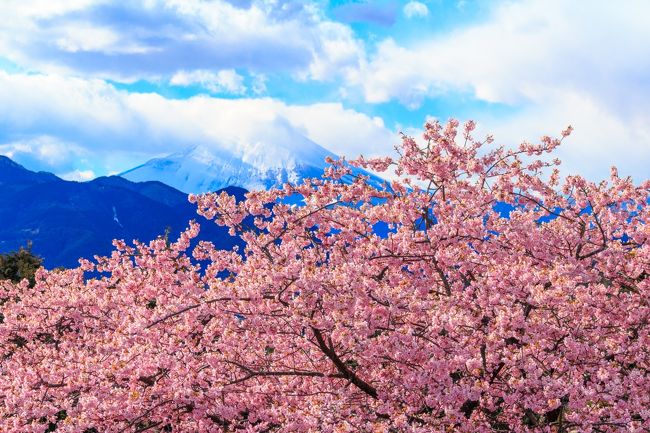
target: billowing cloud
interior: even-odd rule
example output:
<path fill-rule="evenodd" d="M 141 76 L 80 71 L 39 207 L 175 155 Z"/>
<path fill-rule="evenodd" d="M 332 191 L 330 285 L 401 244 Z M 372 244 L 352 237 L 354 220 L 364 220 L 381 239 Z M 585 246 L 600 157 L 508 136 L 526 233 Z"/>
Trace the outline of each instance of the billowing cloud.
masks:
<path fill-rule="evenodd" d="M 560 130 L 569 123 L 574 124 L 576 132 L 569 141 L 564 155 L 568 166 L 579 167 L 581 172 L 598 177 L 606 174 L 610 164 L 615 163 L 638 178 L 647 177 L 647 170 L 641 166 L 649 164 L 650 110 L 650 47 L 649 3 L 641 0 L 631 0 L 623 6 L 603 1 L 589 3 L 554 0 L 526 0 L 499 3 L 485 21 L 404 46 L 391 39 L 386 39 L 350 79 L 362 92 L 367 102 L 378 103 L 397 101 L 409 107 L 417 107 L 425 100 L 454 94 L 471 95 L 475 100 L 508 105 L 515 114 L 491 118 L 489 111 L 477 114 L 478 120 L 498 131 L 508 130 L 520 138 L 529 137 L 532 132 L 547 133 Z"/>
<path fill-rule="evenodd" d="M 195 144 L 201 144 L 218 149 L 230 146 L 227 150 L 237 152 L 236 146 L 259 142 L 260 150 L 291 146 L 286 138 L 299 134 L 307 137 L 337 154 L 355 158 L 359 153 L 372 154 L 389 152 L 397 135 L 385 127 L 381 120 L 344 107 L 340 103 L 303 105 L 293 105 L 271 98 L 225 99 L 200 95 L 189 99 L 169 99 L 154 93 L 130 93 L 119 90 L 103 81 L 38 74 L 10 74 L 0 71 L 0 153 L 14 157 L 21 161 L 39 162 L 38 168 L 47 169 L 70 176 L 81 175 L 89 170 L 100 175 L 128 169 L 152 157 L 171 153 Z"/>
<path fill-rule="evenodd" d="M 429 12 L 428 7 L 424 3 L 417 1 L 410 1 L 404 6 L 403 11 L 404 15 L 408 18 L 421 17 L 426 17 Z"/>
<path fill-rule="evenodd" d="M 547 89 L 568 88 L 593 95 L 617 109 L 634 106 L 643 101 L 650 88 L 650 45 L 643 42 L 650 39 L 650 28 L 646 17 L 650 15 L 650 4 L 641 0 L 632 0 L 623 8 L 608 2 L 597 2 L 587 9 L 579 2 L 529 0 L 520 2 L 508 2 L 496 7 L 489 21 L 454 32 L 423 40 L 408 47 L 402 46 L 392 39 L 385 39 L 378 47 L 377 51 L 352 79 L 363 88 L 367 101 L 382 102 L 397 98 L 405 102 L 438 95 L 453 90 L 469 90 L 480 100 L 515 104 L 543 99 Z"/>
<path fill-rule="evenodd" d="M 123 81 L 168 79 L 179 71 L 244 69 L 252 73 L 282 72 L 319 80 L 332 78 L 331 73 L 356 65 L 363 52 L 363 46 L 346 25 L 326 19 L 316 4 L 294 0 L 260 0 L 250 1 L 152 0 L 144 2 L 108 2 L 101 0 L 78 0 L 66 2 L 46 2 L 42 0 L 8 0 L 0 4 L 0 14 L 3 18 L 3 25 L 0 29 L 0 54 L 24 67 L 49 72 L 58 72 Z"/>
<path fill-rule="evenodd" d="M 395 144 L 399 142 L 397 134 L 387 129 L 381 117 L 371 117 L 367 115 L 350 109 L 346 109 L 339 103 L 321 103 L 305 106 L 286 106 L 284 113 L 293 124 L 305 131 L 305 135 L 318 143 L 325 143 L 327 148 L 337 154 L 349 157 L 363 156 L 377 156 L 391 153 Z"/>

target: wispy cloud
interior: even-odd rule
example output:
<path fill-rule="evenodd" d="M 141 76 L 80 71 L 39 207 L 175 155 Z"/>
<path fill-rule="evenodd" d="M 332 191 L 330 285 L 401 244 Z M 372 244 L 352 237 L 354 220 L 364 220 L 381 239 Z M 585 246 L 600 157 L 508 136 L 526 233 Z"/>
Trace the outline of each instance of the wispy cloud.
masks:
<path fill-rule="evenodd" d="M 170 84 L 180 86 L 185 86 L 198 85 L 214 93 L 226 93 L 238 95 L 246 93 L 246 87 L 243 83 L 245 78 L 232 69 L 228 69 L 214 72 L 203 70 L 186 71 L 182 70 L 176 73 L 171 77 Z"/>

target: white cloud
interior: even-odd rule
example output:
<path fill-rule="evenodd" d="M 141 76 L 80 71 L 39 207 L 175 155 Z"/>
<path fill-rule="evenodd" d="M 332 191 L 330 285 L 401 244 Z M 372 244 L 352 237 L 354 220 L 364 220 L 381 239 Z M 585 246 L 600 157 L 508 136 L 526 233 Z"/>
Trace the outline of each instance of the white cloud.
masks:
<path fill-rule="evenodd" d="M 429 12 L 428 7 L 424 3 L 417 1 L 409 1 L 403 8 L 404 15 L 408 18 L 421 17 L 426 17 Z"/>
<path fill-rule="evenodd" d="M 205 97 L 197 97 L 186 100 L 168 100 L 155 94 L 130 94 L 128 98 L 130 106 L 146 126 L 148 136 L 184 145 L 188 143 L 212 143 L 218 146 L 246 145 L 259 140 L 263 146 L 266 141 L 270 148 L 276 145 L 291 148 L 292 143 L 281 143 L 288 137 L 283 131 L 288 128 L 292 134 L 301 134 L 336 154 L 348 157 L 355 157 L 362 153 L 368 155 L 390 152 L 397 135 L 386 128 L 381 120 L 350 109 L 345 109 L 340 103 L 326 103 L 307 105 L 291 105 L 270 98 L 252 99 L 225 99 Z M 264 147 L 259 150 L 265 152 Z"/>
<path fill-rule="evenodd" d="M 171 100 L 156 94 L 131 94 L 118 90 L 102 81 L 42 75 L 9 74 L 0 71 L 0 117 L 4 121 L 0 133 L 0 153 L 24 160 L 27 156 L 44 164 L 40 169 L 49 169 L 57 173 L 92 170 L 99 175 L 126 170 L 152 157 L 167 154 L 197 143 L 237 152 L 237 146 L 258 142 L 263 148 L 276 146 L 291 147 L 291 138 L 300 133 L 336 153 L 350 158 L 363 154 L 367 156 L 391 153 L 393 145 L 399 142 L 398 136 L 384 125 L 382 120 L 344 107 L 338 103 L 293 105 L 269 98 L 226 99 L 211 97 L 197 97 L 186 100 Z M 641 117 L 625 118 L 614 116 L 596 100 L 588 98 L 578 92 L 549 91 L 545 104 L 531 105 L 514 115 L 478 118 L 481 133 L 493 133 L 498 143 L 515 144 L 525 139 L 534 141 L 544 134 L 558 133 L 571 122 L 576 129 L 560 151 L 566 170 L 598 178 L 603 177 L 612 163 L 620 167 L 621 174 L 632 174 L 638 179 L 647 178 L 647 168 L 650 163 L 650 124 Z M 93 160 L 92 165 L 85 165 L 84 160 Z"/>
<path fill-rule="evenodd" d="M 309 66 L 308 70 L 302 73 L 303 78 L 309 78 L 321 81 L 333 81 L 351 69 L 357 66 L 360 60 L 364 55 L 364 48 L 362 43 L 355 38 L 351 29 L 343 24 L 326 21 L 318 24 L 318 32 L 323 36 L 312 49 L 313 60 Z"/>
<path fill-rule="evenodd" d="M 4 155 L 23 164 L 33 170 L 46 170 L 56 174 L 63 173 L 64 178 L 72 180 L 88 180 L 95 177 L 93 172 L 88 168 L 93 164 L 89 161 L 91 154 L 91 150 L 65 138 L 40 133 L 44 130 L 26 131 L 18 134 L 18 139 L 10 140 L 12 134 L 6 134 L 16 125 L 6 124 L 6 130 L 0 133 L 0 155 Z"/>
<path fill-rule="evenodd" d="M 321 103 L 305 106 L 286 106 L 285 113 L 290 122 L 298 127 L 304 129 L 306 135 L 318 143 L 322 144 L 335 153 L 351 158 L 364 154 L 364 156 L 374 156 L 383 155 L 392 152 L 394 144 L 398 143 L 398 136 L 386 128 L 382 119 L 378 117 L 371 118 L 365 114 L 350 109 L 346 109 L 339 103 Z"/>
<path fill-rule="evenodd" d="M 69 172 L 58 175 L 63 179 L 73 181 L 77 181 L 82 182 L 91 180 L 98 176 L 91 170 L 74 170 Z"/>
<path fill-rule="evenodd" d="M 228 69 L 215 72 L 204 70 L 184 71 L 180 71 L 174 74 L 169 82 L 173 85 L 182 86 L 199 85 L 214 93 L 226 93 L 238 95 L 244 94 L 247 90 L 243 82 L 245 78 L 232 69 Z"/>
<path fill-rule="evenodd" d="M 487 116 L 481 119 L 479 133 L 486 134 L 493 134 L 498 144 L 516 145 L 524 140 L 536 143 L 542 135 L 559 136 L 561 130 L 570 124 L 575 128 L 573 133 L 566 138 L 556 155 L 564 162 L 560 168 L 564 175 L 579 173 L 593 180 L 600 180 L 609 176 L 609 168 L 617 165 L 621 176 L 632 175 L 636 181 L 648 179 L 650 160 L 650 124 L 641 117 L 633 118 L 625 118 L 613 115 L 602 105 L 580 93 L 563 92 L 549 99 L 547 103 L 528 107 L 511 116 Z"/>
<path fill-rule="evenodd" d="M 4 0 L 0 5 L 0 10 L 6 18 L 8 16 L 20 18 L 42 18 L 56 16 L 87 7 L 98 1 L 96 0 L 68 0 L 64 1 L 38 0 Z"/>
<path fill-rule="evenodd" d="M 133 82 L 142 79 L 151 80 L 168 79 L 179 71 L 226 70 L 239 69 L 261 74 L 281 71 L 306 79 L 331 80 L 346 68 L 356 66 L 363 55 L 363 46 L 348 26 L 327 19 L 317 3 L 294 1 L 256 0 L 238 6 L 226 0 L 153 0 L 145 2 L 115 2 L 100 0 L 57 2 L 41 0 L 7 0 L 0 3 L 0 16 L 4 17 L 0 30 L 0 55 L 27 69 Z"/>
<path fill-rule="evenodd" d="M 509 138 L 557 132 L 571 122 L 577 129 L 562 152 L 569 166 L 593 177 L 606 176 L 611 162 L 640 179 L 648 176 L 650 139 L 650 45 L 644 42 L 650 40 L 650 4 L 642 0 L 629 0 L 624 7 L 611 2 L 568 2 L 560 0 L 526 0 L 498 4 L 485 22 L 417 42 L 405 48 L 390 38 L 379 44 L 375 53 L 356 71 L 348 76 L 351 84 L 361 89 L 367 102 L 380 103 L 396 100 L 407 106 L 418 107 L 425 99 L 454 94 L 472 95 L 479 100 L 512 106 L 514 114 L 488 119 L 476 119 L 497 132 L 509 131 Z"/>
<path fill-rule="evenodd" d="M 14 158 L 21 154 L 29 155 L 46 164 L 54 167 L 67 162 L 72 159 L 76 159 L 86 153 L 84 149 L 77 145 L 49 135 L 36 135 L 24 140 L 13 141 L 0 144 L 0 153 L 9 157 Z"/>
<path fill-rule="evenodd" d="M 266 83 L 268 79 L 266 75 L 258 73 L 252 73 L 252 91 L 254 95 L 260 95 L 266 93 L 267 90 Z"/>
<path fill-rule="evenodd" d="M 3 121 L 0 139 L 0 152 L 36 156 L 45 164 L 49 163 L 60 173 L 92 170 L 99 175 L 128 169 L 152 157 L 177 151 L 193 144 L 201 144 L 238 153 L 240 148 L 256 144 L 263 153 L 272 148 L 292 149 L 292 137 L 305 136 L 337 154 L 353 157 L 361 153 L 368 155 L 390 151 L 396 135 L 385 127 L 382 121 L 336 104 L 292 105 L 270 98 L 225 99 L 205 96 L 196 97 L 185 100 L 167 99 L 157 94 L 131 93 L 120 91 L 102 81 L 44 75 L 0 73 L 0 117 Z M 92 154 L 93 167 L 85 167 L 69 163 Z M 47 159 L 55 155 L 62 156 L 60 161 Z"/>
<path fill-rule="evenodd" d="M 91 51 L 106 50 L 115 45 L 118 40 L 118 35 L 108 29 L 81 25 L 74 28 L 74 30 L 70 28 L 62 29 L 60 36 L 56 40 L 56 46 L 61 50 L 73 53 L 81 51 Z"/>
<path fill-rule="evenodd" d="M 123 98 L 118 97 L 119 93 L 111 86 L 101 80 L 90 80 L 52 75 L 28 74 L 10 74 L 0 70 L 0 116 L 6 125 L 0 132 L 0 136 L 14 134 L 19 137 L 22 131 L 28 132 L 37 129 L 42 132 L 37 135 L 62 136 L 75 135 L 83 139 L 97 139 L 110 132 L 114 139 L 118 137 L 123 139 L 127 131 L 137 130 L 137 119 L 131 118 Z"/>
<path fill-rule="evenodd" d="M 642 100 L 650 85 L 647 72 L 650 68 L 650 44 L 639 43 L 650 38 L 650 27 L 646 17 L 650 16 L 650 4 L 642 0 L 630 0 L 624 9 L 611 2 L 595 2 L 592 7 L 586 8 L 579 2 L 567 2 L 559 0 L 529 0 L 520 2 L 506 2 L 497 7 L 487 22 L 419 42 L 409 47 L 400 46 L 389 38 L 379 45 L 377 51 L 353 77 L 355 83 L 363 88 L 368 102 L 383 102 L 395 98 L 405 99 L 437 95 L 452 90 L 471 91 L 480 99 L 492 102 L 517 103 L 537 100 L 543 98 L 548 88 L 569 88 L 589 93 L 620 106 L 622 101 L 632 96 L 635 102 Z"/>

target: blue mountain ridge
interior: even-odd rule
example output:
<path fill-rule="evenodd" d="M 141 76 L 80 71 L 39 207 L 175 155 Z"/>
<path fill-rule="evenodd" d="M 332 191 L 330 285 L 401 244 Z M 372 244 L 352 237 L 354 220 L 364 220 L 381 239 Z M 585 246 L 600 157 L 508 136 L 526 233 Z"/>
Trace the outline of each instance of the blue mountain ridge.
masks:
<path fill-rule="evenodd" d="M 4 156 L 0 156 L 0 253 L 14 251 L 32 241 L 32 251 L 44 259 L 44 266 L 49 269 L 57 267 L 76 267 L 79 258 L 91 258 L 95 255 L 106 255 L 112 252 L 112 239 L 123 239 L 128 243 L 135 239 L 147 242 L 165 233 L 168 227 L 170 240 L 174 240 L 193 218 L 201 224 L 199 239 L 212 241 L 218 248 L 229 249 L 242 241 L 230 236 L 226 230 L 197 214 L 195 205 L 188 202 L 186 194 L 157 181 L 135 182 L 116 176 L 102 177 L 86 182 L 66 181 L 48 172 L 33 172 Z M 235 186 L 222 189 L 242 200 L 246 190 Z"/>

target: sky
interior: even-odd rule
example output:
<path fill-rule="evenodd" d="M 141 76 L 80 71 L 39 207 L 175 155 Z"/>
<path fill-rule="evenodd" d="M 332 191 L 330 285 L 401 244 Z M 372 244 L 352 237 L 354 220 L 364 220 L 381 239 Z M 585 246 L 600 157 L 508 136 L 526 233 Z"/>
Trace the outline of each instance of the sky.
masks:
<path fill-rule="evenodd" d="M 612 164 L 637 181 L 649 179 L 650 168 L 650 3 L 646 0 L 530 0 L 508 1 L 439 0 L 400 1 L 394 0 L 153 0 L 131 1 L 91 0 L 1 0 L 0 13 L 0 152 L 31 169 L 51 171 L 67 179 L 83 180 L 124 171 L 151 159 L 198 144 L 219 147 L 221 141 L 253 132 L 272 141 L 275 129 L 292 129 L 339 155 L 348 157 L 393 154 L 401 132 L 418 137 L 427 118 L 476 120 L 479 134 L 493 134 L 496 145 L 513 146 L 524 140 L 535 142 L 543 135 L 557 136 L 569 124 L 576 129 L 559 151 L 564 174 L 579 173 L 595 181 L 607 177 Z"/>

